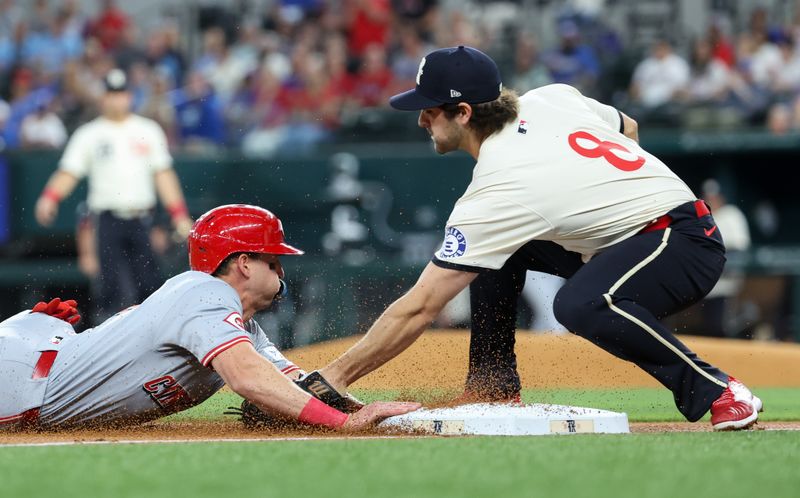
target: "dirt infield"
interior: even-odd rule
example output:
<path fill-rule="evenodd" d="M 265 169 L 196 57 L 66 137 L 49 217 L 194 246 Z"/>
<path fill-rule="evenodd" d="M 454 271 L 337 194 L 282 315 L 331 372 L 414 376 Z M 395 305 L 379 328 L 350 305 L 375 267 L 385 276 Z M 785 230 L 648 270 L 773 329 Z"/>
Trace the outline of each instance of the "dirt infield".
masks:
<path fill-rule="evenodd" d="M 572 335 L 535 334 L 520 332 L 517 336 L 517 355 L 524 388 L 577 388 L 654 387 L 659 385 L 636 367 L 615 358 L 585 341 Z M 354 388 L 413 389 L 460 389 L 465 378 L 468 348 L 468 332 L 434 331 L 427 333 L 410 348 L 393 361 L 354 384 Z M 281 438 L 342 437 L 339 433 L 287 431 L 267 434 L 244 429 L 238 422 L 230 420 L 154 423 L 140 427 L 121 430 L 89 430 L 66 433 L 0 433 L 0 444 L 48 444 L 159 441 L 259 440 Z M 703 358 L 739 378 L 750 386 L 800 387 L 800 345 L 683 337 L 684 341 Z M 321 367 L 341 353 L 359 338 L 353 337 L 314 345 L 286 352 L 287 356 L 308 370 Z M 709 431 L 708 423 L 633 423 L 631 427 L 632 432 Z M 759 428 L 769 430 L 800 430 L 800 422 L 769 422 L 760 424 Z M 387 436 L 378 431 L 356 435 L 362 437 Z"/>
<path fill-rule="evenodd" d="M 571 334 L 562 335 L 538 334 L 518 332 L 516 350 L 519 370 L 524 388 L 579 388 L 658 387 L 658 383 L 634 365 L 620 360 L 588 342 Z M 355 383 L 354 388 L 460 388 L 466 376 L 469 335 L 465 331 L 432 331 L 424 334 L 417 342 L 391 362 Z M 741 380 L 750 386 L 789 387 L 800 387 L 800 345 L 794 344 L 715 339 L 685 336 L 681 339 L 702 358 Z M 288 351 L 287 356 L 308 370 L 324 366 L 355 342 L 356 338 L 347 338 Z"/>

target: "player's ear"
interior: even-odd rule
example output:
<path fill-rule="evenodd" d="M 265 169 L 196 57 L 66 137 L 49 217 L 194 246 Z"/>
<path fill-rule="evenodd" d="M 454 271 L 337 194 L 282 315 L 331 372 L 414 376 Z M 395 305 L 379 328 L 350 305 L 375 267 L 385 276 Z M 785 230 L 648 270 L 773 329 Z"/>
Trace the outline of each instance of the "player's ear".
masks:
<path fill-rule="evenodd" d="M 470 104 L 462 102 L 458 104 L 458 112 L 455 118 L 460 123 L 465 126 L 469 121 L 471 117 L 473 110 Z"/>
<path fill-rule="evenodd" d="M 251 267 L 252 259 L 250 254 L 244 253 L 240 253 L 236 259 L 236 267 L 239 272 L 244 276 L 249 277 L 251 273 Z"/>

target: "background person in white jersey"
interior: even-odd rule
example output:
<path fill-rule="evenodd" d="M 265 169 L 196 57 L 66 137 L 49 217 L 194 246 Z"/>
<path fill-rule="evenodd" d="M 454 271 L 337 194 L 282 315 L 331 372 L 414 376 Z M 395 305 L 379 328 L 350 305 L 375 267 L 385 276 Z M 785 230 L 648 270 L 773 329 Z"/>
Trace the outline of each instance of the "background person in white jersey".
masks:
<path fill-rule="evenodd" d="M 68 142 L 58 168 L 49 179 L 36 205 L 35 214 L 38 222 L 44 226 L 50 226 L 57 215 L 60 201 L 69 195 L 83 177 L 88 177 L 89 189 L 87 203 L 96 229 L 100 269 L 97 303 L 99 321 L 134 303 L 142 301 L 161 284 L 156 257 L 148 242 L 157 195 L 171 216 L 177 234 L 185 239 L 192 225 L 177 176 L 174 171 L 165 133 L 155 121 L 131 113 L 131 96 L 124 71 L 115 68 L 105 76 L 106 91 L 101 102 L 102 115 L 77 129 Z M 127 282 L 134 282 L 135 296 L 125 296 L 122 290 L 132 287 Z"/>
<path fill-rule="evenodd" d="M 377 403 L 355 406 L 352 416 L 332 408 L 300 388 L 305 378 L 293 383 L 303 372 L 272 345 L 252 315 L 270 305 L 282 289 L 283 268 L 278 256 L 303 254 L 285 242 L 281 221 L 266 209 L 245 205 L 228 205 L 213 209 L 197 220 L 189 237 L 190 265 L 192 270 L 172 278 L 139 305 L 119 313 L 97 327 L 75 335 L 71 326 L 78 318 L 74 301 L 41 303 L 0 323 L 0 429 L 36 428 L 41 429 L 62 429 L 92 426 L 124 426 L 145 422 L 197 405 L 219 390 L 224 384 L 266 412 L 309 423 L 334 428 L 362 428 L 390 415 L 402 414 L 420 407 L 417 403 Z"/>
<path fill-rule="evenodd" d="M 472 333 L 467 391 L 499 387 L 506 398 L 518 398 L 519 384 L 513 348 L 516 308 L 526 270 L 546 272 L 568 279 L 554 299 L 554 315 L 567 329 L 621 358 L 635 363 L 673 392 L 677 408 L 688 420 L 696 421 L 711 409 L 714 429 L 740 429 L 755 424 L 762 403 L 741 383 L 696 356 L 660 323 L 659 319 L 699 300 L 716 284 L 725 262 L 725 247 L 708 208 L 665 164 L 638 146 L 636 121 L 566 85 L 551 85 L 532 90 L 520 98 L 511 90 L 503 90 L 497 65 L 487 56 L 475 49 L 464 46 L 435 50 L 420 62 L 416 88 L 391 98 L 393 108 L 420 111 L 419 125 L 431 135 L 436 151 L 442 154 L 461 149 L 476 158 L 472 182 L 455 205 L 446 227 L 444 242 L 413 288 L 389 307 L 360 342 L 319 372 L 339 390 L 393 358 L 415 341 L 449 300 L 470 284 L 472 311 Z"/>

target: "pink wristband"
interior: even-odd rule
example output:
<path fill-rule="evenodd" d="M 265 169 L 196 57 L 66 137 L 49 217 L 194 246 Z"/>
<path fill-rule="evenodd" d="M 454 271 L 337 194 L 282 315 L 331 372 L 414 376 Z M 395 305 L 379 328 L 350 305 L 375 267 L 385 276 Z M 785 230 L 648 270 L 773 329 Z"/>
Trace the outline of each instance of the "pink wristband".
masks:
<path fill-rule="evenodd" d="M 50 200 L 57 203 L 61 202 L 61 197 L 57 191 L 52 188 L 46 188 L 42 191 L 41 196 Z"/>
<path fill-rule="evenodd" d="M 349 417 L 348 415 L 333 408 L 322 402 L 316 398 L 311 397 L 299 415 L 298 421 L 305 423 L 317 425 L 321 425 L 332 428 L 338 428 L 343 426 Z"/>

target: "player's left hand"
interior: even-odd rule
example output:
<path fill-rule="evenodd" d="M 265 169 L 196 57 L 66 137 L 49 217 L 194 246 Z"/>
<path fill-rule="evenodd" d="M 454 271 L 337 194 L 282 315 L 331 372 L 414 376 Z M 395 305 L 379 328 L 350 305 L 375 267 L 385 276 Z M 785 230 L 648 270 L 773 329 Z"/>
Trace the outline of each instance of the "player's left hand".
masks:
<path fill-rule="evenodd" d="M 374 402 L 365 406 L 355 413 L 351 414 L 341 429 L 348 430 L 360 430 L 368 428 L 391 416 L 401 415 L 421 408 L 421 404 L 417 402 L 382 402 Z"/>
<path fill-rule="evenodd" d="M 342 394 L 332 387 L 330 383 L 317 371 L 312 371 L 299 379 L 294 381 L 299 387 L 326 404 L 336 409 L 345 413 L 352 413 L 356 412 L 364 407 L 364 403 L 359 400 L 349 393 Z"/>
<path fill-rule="evenodd" d="M 32 308 L 32 312 L 37 312 L 46 314 L 67 322 L 71 325 L 75 325 L 80 321 L 81 317 L 77 309 L 77 302 L 74 300 L 69 300 L 63 301 L 59 298 L 55 298 L 48 302 L 39 302 Z"/>

